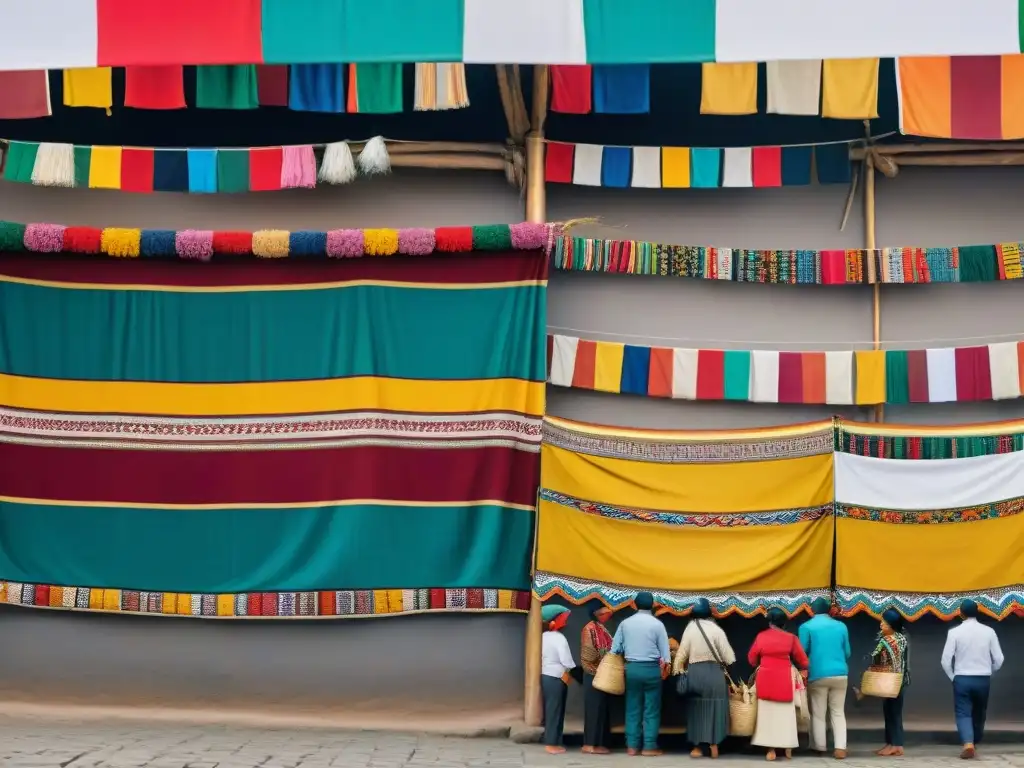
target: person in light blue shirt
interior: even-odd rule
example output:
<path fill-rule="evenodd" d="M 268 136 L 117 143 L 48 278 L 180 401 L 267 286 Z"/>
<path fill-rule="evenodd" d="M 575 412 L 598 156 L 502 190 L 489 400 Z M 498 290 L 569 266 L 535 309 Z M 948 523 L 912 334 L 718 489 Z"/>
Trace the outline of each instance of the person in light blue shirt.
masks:
<path fill-rule="evenodd" d="M 661 713 L 662 680 L 670 665 L 670 653 L 667 630 L 661 621 L 653 615 L 654 599 L 650 592 L 639 592 L 633 600 L 638 612 L 622 622 L 614 635 L 611 652 L 623 656 L 625 664 L 626 692 L 625 732 L 628 752 L 632 756 L 640 752 L 645 756 L 659 756 L 658 741 Z"/>
<path fill-rule="evenodd" d="M 834 756 L 838 759 L 845 759 L 847 750 L 847 728 L 845 714 L 845 702 L 848 683 L 848 663 L 851 653 L 848 629 L 843 623 L 830 616 L 831 605 L 826 598 L 817 598 L 812 605 L 813 618 L 801 625 L 798 631 L 799 640 L 810 660 L 808 694 L 811 716 L 810 749 L 824 754 L 826 750 L 826 720 L 830 721 L 834 740 Z"/>

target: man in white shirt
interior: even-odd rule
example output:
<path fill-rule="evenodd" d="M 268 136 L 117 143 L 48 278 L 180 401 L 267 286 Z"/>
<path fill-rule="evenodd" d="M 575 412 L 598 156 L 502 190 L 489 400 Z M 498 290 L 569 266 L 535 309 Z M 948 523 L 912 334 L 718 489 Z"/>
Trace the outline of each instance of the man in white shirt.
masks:
<path fill-rule="evenodd" d="M 569 679 L 575 677 L 579 681 L 580 670 L 576 668 L 567 639 L 562 632 L 571 613 L 563 606 L 549 604 L 542 607 L 541 618 L 545 630 L 542 636 L 541 684 L 544 714 L 544 742 L 546 751 L 551 754 L 564 754 L 563 735 L 566 697 Z"/>
<path fill-rule="evenodd" d="M 1002 667 L 1004 659 L 996 633 L 993 629 L 977 622 L 978 604 L 972 600 L 964 600 L 959 611 L 963 620 L 960 625 L 949 630 L 941 661 L 942 668 L 953 684 L 956 725 L 963 748 L 960 756 L 963 760 L 975 758 L 976 747 L 983 739 L 991 676 Z"/>

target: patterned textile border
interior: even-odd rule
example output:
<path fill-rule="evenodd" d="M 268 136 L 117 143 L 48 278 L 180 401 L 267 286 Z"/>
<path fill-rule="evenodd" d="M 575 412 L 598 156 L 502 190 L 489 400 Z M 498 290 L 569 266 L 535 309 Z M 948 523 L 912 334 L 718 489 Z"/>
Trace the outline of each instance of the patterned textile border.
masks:
<path fill-rule="evenodd" d="M 958 617 L 961 602 L 968 598 L 976 601 L 980 609 L 995 619 L 1002 620 L 1011 615 L 1024 615 L 1024 585 L 1014 585 L 983 592 L 931 594 L 887 592 L 877 592 L 848 587 L 836 587 L 836 603 L 843 615 L 852 616 L 862 612 L 878 618 L 887 608 L 894 608 L 912 621 L 927 615 L 932 615 L 946 621 Z"/>
<path fill-rule="evenodd" d="M 628 521 L 708 528 L 724 528 L 781 525 L 814 521 L 832 513 L 834 504 L 830 503 L 817 507 L 751 513 L 691 514 L 622 507 L 588 501 L 546 489 L 540 489 L 540 500 L 554 503 L 586 513 L 608 518 Z"/>
<path fill-rule="evenodd" d="M 1024 498 L 1019 497 L 1011 499 L 973 506 L 947 509 L 920 511 L 910 511 L 872 508 L 835 502 L 835 513 L 837 517 L 894 524 L 940 524 L 979 521 L 1014 516 L 1024 511 Z"/>
<path fill-rule="evenodd" d="M 819 422 L 776 429 L 769 428 L 755 432 L 695 432 L 648 431 L 598 428 L 552 417 L 544 417 L 543 442 L 574 452 L 597 456 L 662 463 L 711 463 L 744 462 L 805 457 L 833 452 L 834 436 L 832 422 Z"/>
<path fill-rule="evenodd" d="M 538 452 L 541 439 L 541 419 L 513 413 L 459 414 L 403 414 L 371 411 L 304 415 L 214 419 L 92 414 L 58 414 L 0 407 L 0 443 L 143 449 L 215 451 L 228 450 L 276 450 L 294 448 L 382 445 L 422 447 L 469 447 L 504 446 Z"/>
<path fill-rule="evenodd" d="M 565 236 L 556 237 L 552 250 L 552 265 L 559 270 L 631 274 L 761 283 L 826 285 L 983 282 L 1024 278 L 1020 258 L 1022 243 L 946 247 L 812 250 L 761 250 L 661 244 L 639 241 L 621 241 Z"/>
<path fill-rule="evenodd" d="M 780 607 L 790 616 L 809 611 L 811 603 L 818 597 L 831 598 L 829 590 L 809 590 L 797 593 L 755 593 L 670 592 L 651 590 L 660 609 L 658 613 L 670 613 L 674 615 L 687 615 L 699 598 L 709 599 L 717 616 L 736 614 L 746 617 L 764 614 L 771 607 Z M 543 572 L 536 572 L 533 584 L 533 593 L 543 602 L 556 596 L 576 605 L 581 605 L 592 599 L 599 599 L 614 610 L 633 606 L 633 598 L 641 588 L 618 585 L 579 581 L 569 577 Z"/>
<path fill-rule="evenodd" d="M 1024 450 L 1024 423 L 1016 421 L 949 427 L 933 427 L 863 424 L 838 420 L 835 451 L 840 452 L 890 459 L 939 459 L 1001 454 Z"/>
<path fill-rule="evenodd" d="M 550 225 L 524 222 L 512 225 L 503 224 L 429 229 L 342 229 L 326 231 L 306 231 L 262 230 L 251 232 L 74 227 L 64 225 L 0 221 L 0 251 L 15 252 L 101 254 L 118 258 L 146 258 L 209 261 L 215 256 L 254 256 L 258 258 L 344 258 L 399 255 L 419 256 L 437 253 L 463 253 L 475 251 L 536 250 L 549 244 Z"/>
<path fill-rule="evenodd" d="M 408 589 L 220 594 L 167 593 L 0 582 L 0 602 L 29 607 L 227 619 L 266 618 L 366 618 L 438 611 L 483 612 L 525 612 L 529 610 L 530 595 L 528 591 L 497 589 Z"/>

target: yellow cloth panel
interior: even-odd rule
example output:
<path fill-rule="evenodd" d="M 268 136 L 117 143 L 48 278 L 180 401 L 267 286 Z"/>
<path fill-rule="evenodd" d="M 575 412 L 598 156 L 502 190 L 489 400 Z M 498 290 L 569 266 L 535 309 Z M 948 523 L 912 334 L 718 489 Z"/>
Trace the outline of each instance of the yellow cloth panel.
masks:
<path fill-rule="evenodd" d="M 855 352 L 856 370 L 856 385 L 855 402 L 859 405 L 872 405 L 886 402 L 886 368 L 885 351 L 879 350 L 859 350 Z"/>
<path fill-rule="evenodd" d="M 164 592 L 162 596 L 161 612 L 164 614 L 172 614 L 176 613 L 176 605 L 177 597 L 175 593 L 168 593 Z"/>
<path fill-rule="evenodd" d="M 1024 582 L 1024 549 L 1019 545 L 1024 533 L 1024 513 L 1012 516 L 972 522 L 932 524 L 892 524 L 842 518 L 837 520 L 837 585 L 882 591 L 936 593 L 983 591 Z M 875 553 L 898 553 L 879 562 Z"/>
<path fill-rule="evenodd" d="M 92 188 L 121 189 L 121 170 L 122 148 L 117 146 L 92 146 L 91 154 L 88 186 Z"/>
<path fill-rule="evenodd" d="M 192 384 L 112 381 L 108 382 L 44 379 L 0 374 L 0 405 L 27 409 L 83 413 L 161 414 L 171 416 L 220 416 L 305 413 L 379 409 L 406 412 L 453 413 L 484 411 L 509 411 L 537 416 L 543 413 L 545 398 L 545 383 L 508 379 L 457 381 L 412 380 L 364 377 L 306 381 L 229 384 Z"/>
<path fill-rule="evenodd" d="M 105 589 L 103 592 L 103 609 L 110 611 L 117 611 L 121 610 L 121 591 L 116 589 Z"/>
<path fill-rule="evenodd" d="M 497 599 L 497 607 L 502 610 L 513 609 L 515 608 L 515 599 L 514 592 L 510 590 L 498 590 Z"/>
<path fill-rule="evenodd" d="M 192 615 L 191 594 L 187 593 L 177 593 L 176 598 L 176 613 L 179 615 Z"/>
<path fill-rule="evenodd" d="M 217 596 L 217 616 L 234 616 L 234 595 L 230 594 L 221 594 Z"/>
<path fill-rule="evenodd" d="M 744 463 L 670 464 L 644 462 L 579 454 L 544 443 L 542 450 L 541 482 L 543 487 L 578 498 L 607 504 L 657 510 L 702 513 L 757 512 L 822 505 L 833 501 L 833 458 L 831 454 L 789 459 Z"/>
<path fill-rule="evenodd" d="M 822 117 L 852 119 L 877 118 L 879 58 L 866 59 L 825 60 L 823 64 L 822 87 Z"/>
<path fill-rule="evenodd" d="M 63 594 L 64 588 L 57 586 L 51 586 L 49 592 L 49 607 L 59 608 L 63 606 Z"/>
<path fill-rule="evenodd" d="M 403 589 L 386 589 L 384 590 L 374 590 L 374 613 L 381 614 L 400 613 L 403 609 Z"/>
<path fill-rule="evenodd" d="M 63 102 L 65 106 L 74 107 L 93 107 L 105 109 L 109 111 L 112 106 L 112 76 L 110 67 L 64 69 L 63 74 Z"/>
<path fill-rule="evenodd" d="M 756 592 L 799 590 L 828 587 L 831 578 L 833 519 L 827 516 L 813 522 L 780 525 L 727 528 L 679 526 L 617 520 L 582 512 L 544 500 L 540 503 L 537 569 L 585 580 L 666 590 L 693 591 Z"/>
<path fill-rule="evenodd" d="M 621 374 L 624 354 L 624 345 L 620 343 L 597 341 L 595 347 L 594 390 L 615 393 L 620 393 Z"/>
<path fill-rule="evenodd" d="M 757 110 L 757 88 L 758 70 L 757 63 L 702 63 L 702 82 L 700 112 L 704 114 L 717 114 L 732 115 L 755 114 Z"/>
<path fill-rule="evenodd" d="M 96 610 L 102 609 L 104 606 L 104 590 L 94 588 L 89 590 L 89 608 Z"/>
<path fill-rule="evenodd" d="M 691 172 L 690 149 L 686 147 L 662 147 L 662 188 L 689 188 L 691 184 Z"/>

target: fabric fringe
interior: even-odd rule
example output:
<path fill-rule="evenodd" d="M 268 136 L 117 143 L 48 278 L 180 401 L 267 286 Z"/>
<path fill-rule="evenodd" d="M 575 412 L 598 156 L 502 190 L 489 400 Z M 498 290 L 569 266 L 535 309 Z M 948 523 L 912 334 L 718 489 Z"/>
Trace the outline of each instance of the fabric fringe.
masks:
<path fill-rule="evenodd" d="M 320 181 L 334 185 L 341 185 L 350 183 L 355 180 L 357 173 L 355 164 L 350 147 L 347 142 L 336 142 L 326 145 L 319 173 Z"/>
<path fill-rule="evenodd" d="M 312 145 L 305 146 L 283 146 L 283 155 L 281 175 L 281 188 L 314 188 L 316 184 L 317 172 L 315 155 Z"/>
<path fill-rule="evenodd" d="M 397 230 L 389 229 L 367 229 L 363 230 L 364 240 L 364 251 L 366 255 L 382 255 L 387 256 L 397 254 L 399 247 L 399 234 Z"/>
<path fill-rule="evenodd" d="M 110 256 L 122 258 L 136 258 L 140 256 L 141 242 L 141 230 L 137 229 L 113 228 L 102 229 L 101 240 L 101 251 Z"/>
<path fill-rule="evenodd" d="M 360 153 L 358 159 L 358 165 L 361 172 L 366 175 L 381 175 L 389 173 L 391 169 L 388 151 L 383 136 L 378 136 L 369 140 Z"/>
<path fill-rule="evenodd" d="M 466 82 L 465 66 L 461 63 L 416 63 L 415 68 L 415 92 L 414 111 L 434 111 L 464 108 L 470 106 Z"/>
<path fill-rule="evenodd" d="M 75 186 L 75 173 L 74 146 L 70 144 L 58 143 L 41 143 L 38 148 L 31 176 L 31 180 L 34 185 L 71 188 Z"/>
<path fill-rule="evenodd" d="M 178 256 L 183 259 L 207 262 L 211 260 L 213 255 L 213 231 L 182 230 L 176 233 L 175 244 L 175 249 Z"/>

